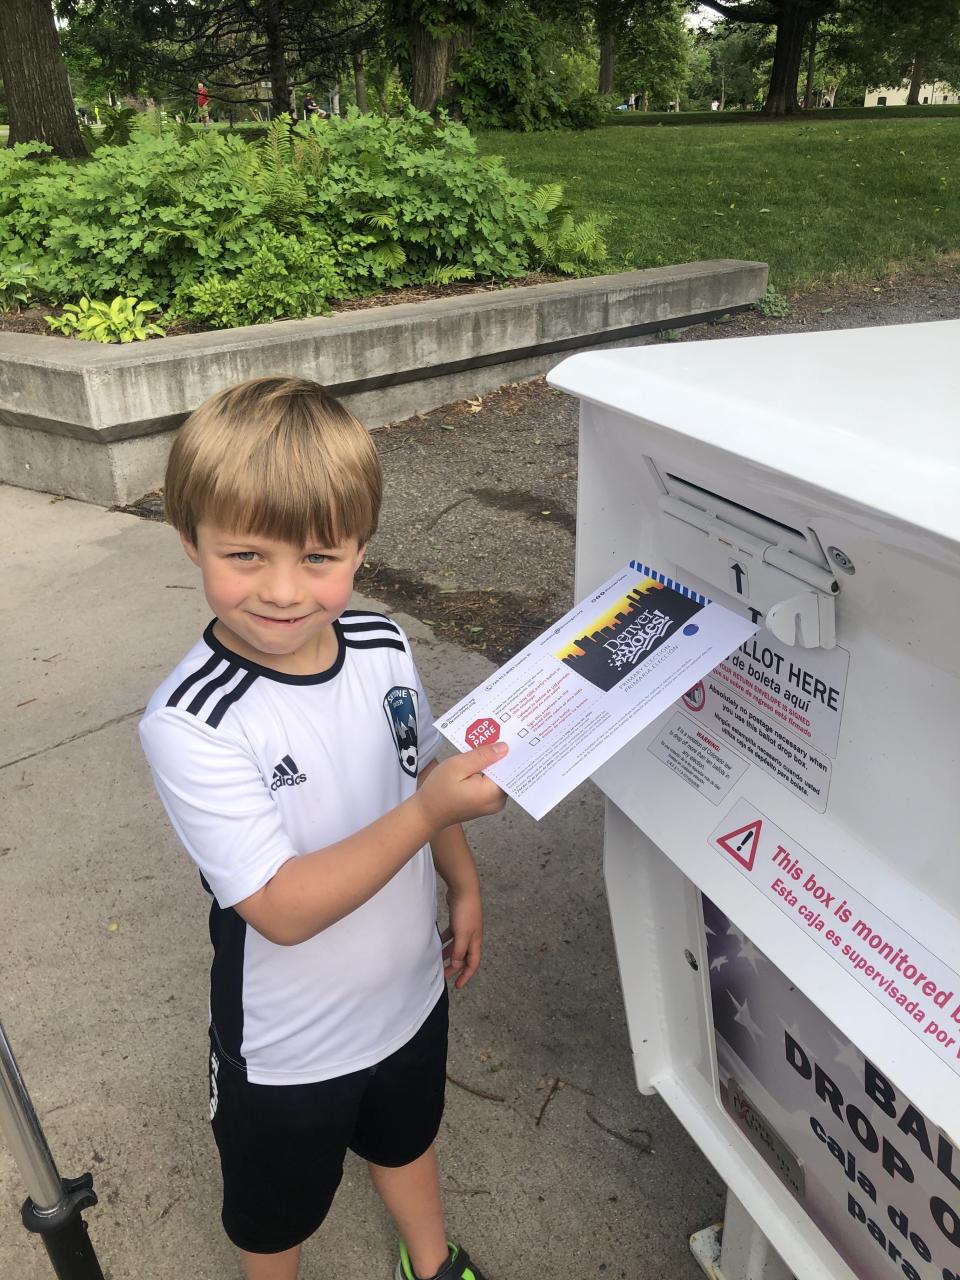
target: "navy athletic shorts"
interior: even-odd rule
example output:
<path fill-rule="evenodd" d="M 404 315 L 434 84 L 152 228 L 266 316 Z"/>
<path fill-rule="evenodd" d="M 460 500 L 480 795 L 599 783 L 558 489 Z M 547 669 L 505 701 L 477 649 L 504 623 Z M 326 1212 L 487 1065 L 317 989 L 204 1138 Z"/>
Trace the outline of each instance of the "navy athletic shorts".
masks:
<path fill-rule="evenodd" d="M 381 1166 L 398 1167 L 415 1161 L 430 1147 L 438 1132 L 444 1106 L 449 998 L 445 988 L 436 1005 L 411 1040 L 377 1065 L 336 1078 L 308 1084 L 272 1086 L 249 1083 L 244 1073 L 212 1047 L 210 1063 L 212 1129 L 219 1150 L 224 1190 L 222 1218 L 227 1237 L 240 1249 L 255 1253 L 277 1253 L 303 1242 L 319 1227 L 328 1212 L 341 1179 L 346 1150 Z"/>

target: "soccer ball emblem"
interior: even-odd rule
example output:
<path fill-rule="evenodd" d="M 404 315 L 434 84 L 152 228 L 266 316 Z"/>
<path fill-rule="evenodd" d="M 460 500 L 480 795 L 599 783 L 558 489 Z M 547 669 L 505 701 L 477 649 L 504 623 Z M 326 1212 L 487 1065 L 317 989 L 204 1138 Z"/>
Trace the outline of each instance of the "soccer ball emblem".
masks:
<path fill-rule="evenodd" d="M 400 760 L 401 766 L 405 772 L 412 776 L 416 776 L 418 767 L 418 749 L 416 745 L 409 745 L 401 748 L 400 753 Z"/>

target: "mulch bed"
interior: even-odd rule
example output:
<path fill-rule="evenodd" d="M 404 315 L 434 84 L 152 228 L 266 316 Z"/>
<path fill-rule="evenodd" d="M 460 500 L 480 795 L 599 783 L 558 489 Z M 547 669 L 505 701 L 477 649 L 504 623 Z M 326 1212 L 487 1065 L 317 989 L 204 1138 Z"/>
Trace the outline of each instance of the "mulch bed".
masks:
<path fill-rule="evenodd" d="M 556 282 L 569 278 L 549 273 L 533 273 L 527 276 L 507 281 L 474 282 L 459 282 L 448 285 L 422 285 L 390 290 L 380 294 L 331 302 L 331 310 L 334 314 L 371 308 L 419 302 L 460 295 L 499 292 L 505 289 Z M 0 312 L 0 331 L 44 335 L 61 339 L 65 336 L 50 329 L 46 322 L 45 316 L 62 314 L 60 308 L 51 306 L 43 308 L 31 307 L 16 311 Z M 209 331 L 209 326 L 182 322 L 169 326 L 166 330 L 167 337 Z"/>

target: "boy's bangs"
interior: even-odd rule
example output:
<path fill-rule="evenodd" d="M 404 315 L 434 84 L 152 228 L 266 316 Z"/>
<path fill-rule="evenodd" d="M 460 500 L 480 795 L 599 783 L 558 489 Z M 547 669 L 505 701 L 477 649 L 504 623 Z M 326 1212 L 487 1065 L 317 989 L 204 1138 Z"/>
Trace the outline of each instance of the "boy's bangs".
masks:
<path fill-rule="evenodd" d="M 356 468 L 338 466 L 313 450 L 310 458 L 298 457 L 293 466 L 289 457 L 281 459 L 275 452 L 259 451 L 250 458 L 227 463 L 220 470 L 206 504 L 206 517 L 222 528 L 303 546 L 314 540 L 328 548 L 354 536 L 362 546 L 375 532 L 378 514 L 368 477 Z"/>
<path fill-rule="evenodd" d="M 183 535 L 195 541 L 197 525 L 208 520 L 226 530 L 271 538 L 303 546 L 313 538 L 331 547 L 352 536 L 365 545 L 376 531 L 382 493 L 382 477 L 376 449 L 363 425 L 319 385 L 302 379 L 274 376 L 243 382 L 208 399 L 181 427 L 170 454 L 164 491 L 168 516 Z"/>

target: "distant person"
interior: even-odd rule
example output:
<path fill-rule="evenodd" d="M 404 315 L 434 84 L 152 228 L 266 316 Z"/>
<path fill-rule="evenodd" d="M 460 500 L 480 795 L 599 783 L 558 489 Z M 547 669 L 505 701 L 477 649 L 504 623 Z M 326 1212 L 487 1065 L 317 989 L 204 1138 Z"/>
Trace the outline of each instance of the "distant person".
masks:
<path fill-rule="evenodd" d="M 719 111 L 720 104 L 718 99 L 714 99 L 711 103 L 711 111 Z"/>
<path fill-rule="evenodd" d="M 304 95 L 302 103 L 304 118 L 308 119 L 319 116 L 320 110 L 316 100 L 313 94 L 309 93 Z"/>
<path fill-rule="evenodd" d="M 481 961 L 482 917 L 479 876 L 460 823 L 502 810 L 507 797 L 484 773 L 507 752 L 494 742 L 438 762 L 439 738 L 406 635 L 394 620 L 368 610 L 349 610 L 354 581 L 378 522 L 383 477 L 368 429 L 318 384 L 291 376 L 251 379 L 213 395 L 181 427 L 170 454 L 164 490 L 167 514 L 201 576 L 213 618 L 198 641 L 150 699 L 139 731 L 158 791 L 180 841 L 196 864 L 210 905 L 210 1117 L 221 1160 L 224 1229 L 239 1252 L 245 1280 L 296 1280 L 302 1243 L 319 1228 L 334 1200 L 348 1150 L 361 1157 L 401 1236 L 395 1280 L 484 1280 L 481 1272 L 445 1231 L 435 1142 L 444 1105 L 449 980 L 462 989 Z M 436 876 L 446 881 L 450 926 L 441 936 L 436 923 Z M 356 1268 L 330 1262 L 323 1273 L 340 1280 Z"/>
<path fill-rule="evenodd" d="M 77 114 L 81 124 L 86 125 L 90 124 L 90 112 L 88 107 L 84 106 L 77 106 Z"/>
<path fill-rule="evenodd" d="M 822 104 L 823 108 L 827 109 L 831 108 L 832 104 L 830 99 L 825 97 Z"/>
<path fill-rule="evenodd" d="M 210 120 L 208 106 L 209 100 L 209 96 L 207 88 L 202 81 L 197 84 L 196 103 L 199 117 L 201 121 L 205 126 L 209 124 Z"/>
<path fill-rule="evenodd" d="M 628 110 L 632 111 L 636 110 L 636 93 L 630 93 L 628 98 L 627 103 Z"/>

